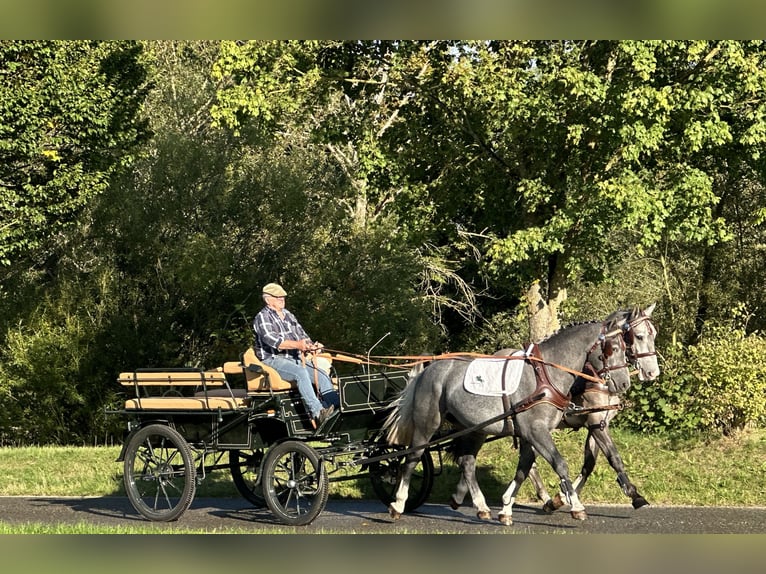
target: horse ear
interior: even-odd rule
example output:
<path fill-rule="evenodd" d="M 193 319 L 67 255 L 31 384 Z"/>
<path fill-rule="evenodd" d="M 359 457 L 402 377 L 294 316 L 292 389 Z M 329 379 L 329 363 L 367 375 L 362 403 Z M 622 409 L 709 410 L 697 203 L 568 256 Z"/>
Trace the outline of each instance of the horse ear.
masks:
<path fill-rule="evenodd" d="M 652 313 L 655 308 L 656 304 L 656 302 L 652 304 L 648 307 L 648 308 L 644 310 L 644 314 L 648 317 L 650 317 Z"/>

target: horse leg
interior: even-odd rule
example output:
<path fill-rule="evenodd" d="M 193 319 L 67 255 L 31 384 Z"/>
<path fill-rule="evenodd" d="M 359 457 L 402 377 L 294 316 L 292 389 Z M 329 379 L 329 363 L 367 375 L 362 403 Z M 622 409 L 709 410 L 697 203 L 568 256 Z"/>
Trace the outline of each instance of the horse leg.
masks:
<path fill-rule="evenodd" d="M 588 478 L 591 474 L 595 466 L 598 453 L 598 448 L 590 432 L 589 432 L 586 438 L 584 449 L 584 461 L 580 473 L 572 484 L 575 490 L 579 496 Z M 559 509 L 566 504 L 566 494 L 560 490 L 543 508 L 548 512 L 552 512 Z"/>
<path fill-rule="evenodd" d="M 453 510 L 457 510 L 462 504 L 465 497 L 468 492 L 468 482 L 465 476 L 465 457 L 467 456 L 468 448 L 466 445 L 466 437 L 459 437 L 454 439 L 447 447 L 446 451 L 450 457 L 454 459 L 460 470 L 460 476 L 455 491 L 450 498 L 450 505 Z"/>
<path fill-rule="evenodd" d="M 407 500 L 412 473 L 419 462 L 422 456 L 428 442 L 441 424 L 441 417 L 428 417 L 427 421 L 417 419 L 413 430 L 411 444 L 423 446 L 406 455 L 404 464 L 402 465 L 400 479 L 394 497 L 394 501 L 390 503 L 388 508 L 390 516 L 395 520 L 399 519 L 404 512 L 405 504 Z"/>
<path fill-rule="evenodd" d="M 421 448 L 409 454 L 405 457 L 405 461 L 402 466 L 400 480 L 394 495 L 394 501 L 390 503 L 388 508 L 389 514 L 394 520 L 398 520 L 404 512 L 404 508 L 408 497 L 409 486 L 412 474 L 426 448 Z"/>
<path fill-rule="evenodd" d="M 589 437 L 604 453 L 610 464 L 617 474 L 617 481 L 625 495 L 631 499 L 633 508 L 638 509 L 643 507 L 649 505 L 648 501 L 639 493 L 628 477 L 623 461 L 608 431 L 608 426 L 604 425 L 593 429 L 589 433 Z M 590 468 L 589 475 L 595 464 L 595 459 L 597 455 L 597 451 L 594 445 L 593 464 Z M 587 479 L 585 474 L 578 489 L 579 490 Z M 585 467 L 582 472 L 585 473 Z"/>
<path fill-rule="evenodd" d="M 573 483 L 574 488 L 579 495 L 588 479 L 595 467 L 600 448 L 594 436 L 594 432 L 597 426 L 591 426 L 586 437 L 584 448 L 584 453 L 583 464 L 580 473 Z"/>
<path fill-rule="evenodd" d="M 570 506 L 570 513 L 573 518 L 579 520 L 584 520 L 588 517 L 585 509 L 580 500 L 577 492 L 569 479 L 568 465 L 558 450 L 548 429 L 537 424 L 531 434 L 535 441 L 534 448 L 551 466 L 556 473 L 560 480 L 561 490 Z"/>
<path fill-rule="evenodd" d="M 485 434 L 472 434 L 465 437 L 460 437 L 453 446 L 457 462 L 461 470 L 461 475 L 455 493 L 451 496 L 450 503 L 451 508 L 456 510 L 462 503 L 466 494 L 470 492 L 473 505 L 477 510 L 477 518 L 487 521 L 492 515 L 476 479 L 476 461 L 478 453 L 485 440 Z"/>
<path fill-rule="evenodd" d="M 549 494 L 539 473 L 536 462 L 535 461 L 529 471 L 528 477 L 534 486 L 537 498 L 543 503 L 543 510 L 549 513 L 555 511 L 559 506 L 554 506 L 554 501 Z"/>
<path fill-rule="evenodd" d="M 512 508 L 515 501 L 515 497 L 521 485 L 527 477 L 535 460 L 535 452 L 531 445 L 526 441 L 522 439 L 520 442 L 519 455 L 515 476 L 502 496 L 503 507 L 498 515 L 498 520 L 505 525 L 512 525 Z"/>

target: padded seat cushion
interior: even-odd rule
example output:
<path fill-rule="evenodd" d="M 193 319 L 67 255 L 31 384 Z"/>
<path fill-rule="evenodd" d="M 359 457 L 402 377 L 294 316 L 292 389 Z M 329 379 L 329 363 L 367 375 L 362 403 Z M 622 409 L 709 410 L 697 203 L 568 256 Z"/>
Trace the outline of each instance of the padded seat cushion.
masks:
<path fill-rule="evenodd" d="M 154 410 L 214 410 L 218 409 L 229 410 L 234 410 L 245 406 L 245 399 L 239 398 L 210 397 L 206 399 L 203 397 L 150 397 L 152 398 L 132 399 L 125 400 L 125 410 L 153 409 Z"/>
<path fill-rule="evenodd" d="M 284 380 L 275 369 L 261 362 L 257 357 L 252 347 L 243 354 L 242 361 L 247 382 L 248 391 L 252 393 L 278 391 L 283 391 L 293 389 L 297 389 L 297 383 L 293 381 Z M 249 369 L 250 365 L 255 366 L 255 369 Z"/>

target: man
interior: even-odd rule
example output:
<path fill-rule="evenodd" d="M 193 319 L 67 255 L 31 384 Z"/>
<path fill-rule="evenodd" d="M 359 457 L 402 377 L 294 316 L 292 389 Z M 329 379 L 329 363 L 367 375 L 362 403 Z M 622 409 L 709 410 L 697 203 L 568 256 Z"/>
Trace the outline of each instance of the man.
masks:
<path fill-rule="evenodd" d="M 293 313 L 285 308 L 286 291 L 277 283 L 268 283 L 262 290 L 265 307 L 254 317 L 253 326 L 255 336 L 254 349 L 259 359 L 276 370 L 284 379 L 296 381 L 303 402 L 311 416 L 315 427 L 319 427 L 334 412 L 334 407 L 339 406 L 339 397 L 328 375 L 309 361 L 304 361 L 303 353 L 316 351 L 322 348 L 322 344 L 312 341 Z M 320 397 L 318 398 L 314 389 L 314 380 L 318 382 Z"/>

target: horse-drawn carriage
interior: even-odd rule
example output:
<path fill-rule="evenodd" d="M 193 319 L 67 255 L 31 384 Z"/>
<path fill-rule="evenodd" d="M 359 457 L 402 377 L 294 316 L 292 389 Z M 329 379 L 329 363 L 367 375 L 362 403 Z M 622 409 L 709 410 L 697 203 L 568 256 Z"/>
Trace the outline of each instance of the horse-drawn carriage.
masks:
<path fill-rule="evenodd" d="M 140 369 L 119 374 L 119 382 L 133 392 L 121 409 L 109 412 L 126 417 L 129 431 L 118 460 L 124 463 L 124 486 L 134 508 L 149 520 L 168 521 L 178 519 L 192 503 L 197 483 L 213 470 L 228 469 L 238 491 L 255 506 L 267 506 L 280 521 L 289 525 L 309 525 L 326 506 L 330 482 L 370 477 L 373 490 L 394 518 L 420 507 L 428 498 L 445 450 L 465 448 L 459 463 L 463 471 L 453 506 L 469 491 L 482 519 L 490 515 L 473 473 L 475 457 L 486 437 L 515 436 L 521 444 L 516 474 L 504 496 L 499 521 L 511 525 L 511 510 L 520 482 L 526 479 L 537 453 L 553 466 L 561 481 L 562 495 L 571 505 L 573 518 L 586 517 L 577 495 L 587 475 L 571 484 L 567 467 L 549 435 L 566 415 L 588 417 L 601 408 L 609 415 L 587 430 L 607 453 L 627 495 L 629 482 L 606 431 L 612 400 L 592 398 L 623 392 L 630 384 L 629 363 L 638 368 L 642 380 L 652 380 L 659 372 L 653 345 L 656 332 L 649 319 L 652 307 L 646 310 L 618 311 L 603 320 L 566 328 L 526 353 L 506 357 L 482 356 L 483 361 L 523 362 L 514 382 L 506 376 L 480 371 L 479 377 L 494 379 L 503 388 L 482 396 L 467 389 L 464 375 L 479 357 L 467 352 L 443 356 L 409 382 L 409 366 L 388 366 L 374 372 L 362 358 L 337 354 L 332 359 L 357 363 L 358 372 L 333 377 L 340 397 L 340 409 L 315 428 L 294 383 L 283 380 L 275 370 L 259 361 L 251 348 L 236 362 L 228 362 L 216 369 Z M 586 411 L 571 402 L 575 382 L 591 380 L 603 389 L 584 389 Z M 586 445 L 586 461 L 595 462 L 594 444 Z"/>
<path fill-rule="evenodd" d="M 251 348 L 236 362 L 228 362 L 213 370 L 190 369 L 140 369 L 119 374 L 119 383 L 131 392 L 122 409 L 108 411 L 126 418 L 129 431 L 118 460 L 124 463 L 124 483 L 128 498 L 139 513 L 153 521 L 177 520 L 190 506 L 198 483 L 213 470 L 228 469 L 238 492 L 257 507 L 267 507 L 283 524 L 304 525 L 314 520 L 327 505 L 329 482 L 369 477 L 375 494 L 386 504 L 391 502 L 403 456 L 396 455 L 399 449 L 386 445 L 381 429 L 390 403 L 407 383 L 407 369 L 393 368 L 372 372 L 353 357 L 334 358 L 360 363 L 357 373 L 333 377 L 340 395 L 340 409 L 315 429 L 293 382 L 283 380 L 275 370 L 259 361 Z M 416 473 L 415 485 L 407 505 L 411 511 L 426 501 L 432 487 L 435 470 L 430 453 L 425 453 Z"/>

